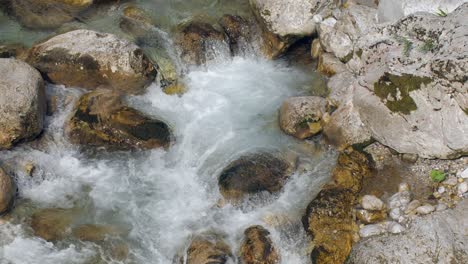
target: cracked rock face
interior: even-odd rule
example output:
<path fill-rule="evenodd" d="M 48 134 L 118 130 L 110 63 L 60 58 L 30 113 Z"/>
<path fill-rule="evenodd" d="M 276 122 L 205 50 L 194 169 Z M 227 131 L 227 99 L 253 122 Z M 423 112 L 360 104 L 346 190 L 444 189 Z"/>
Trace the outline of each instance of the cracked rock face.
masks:
<path fill-rule="evenodd" d="M 347 83 L 346 87 L 335 86 L 330 88 L 342 107 L 348 106 L 349 111 L 344 113 L 339 107 L 336 112 L 343 116 L 337 120 L 355 120 L 358 125 L 340 127 L 342 134 L 351 135 L 356 134 L 355 129 L 364 127 L 371 137 L 401 153 L 417 154 L 425 158 L 455 158 L 468 153 L 468 87 L 466 70 L 468 66 L 468 41 L 466 37 L 468 27 L 465 22 L 468 15 L 468 4 L 465 4 L 446 17 L 441 17 L 427 13 L 421 13 L 409 16 L 392 25 L 370 26 L 366 34 L 361 35 L 354 41 L 352 57 L 346 66 L 356 77 L 350 81 L 348 74 L 338 74 L 331 79 L 332 84 Z M 359 143 L 351 137 L 350 144 Z M 334 115 L 330 118 L 334 120 Z"/>
<path fill-rule="evenodd" d="M 468 201 L 464 200 L 453 210 L 448 210 L 432 214 L 425 217 L 417 218 L 407 230 L 403 234 L 374 237 L 362 240 L 354 246 L 350 256 L 346 263 L 351 264 L 391 263 L 406 264 L 441 263 L 468 263 L 468 223 L 466 220 L 468 216 Z"/>
<path fill-rule="evenodd" d="M 153 81 L 157 73 L 154 66 L 138 46 L 124 39 L 120 39 L 115 35 L 88 30 L 75 30 L 54 37 L 33 47 L 30 52 L 27 61 L 35 67 L 51 81 L 55 83 L 84 88 L 89 89 L 94 89 L 100 86 L 104 86 L 109 87 L 115 90 L 131 93 L 139 93 L 143 92 L 145 87 Z"/>

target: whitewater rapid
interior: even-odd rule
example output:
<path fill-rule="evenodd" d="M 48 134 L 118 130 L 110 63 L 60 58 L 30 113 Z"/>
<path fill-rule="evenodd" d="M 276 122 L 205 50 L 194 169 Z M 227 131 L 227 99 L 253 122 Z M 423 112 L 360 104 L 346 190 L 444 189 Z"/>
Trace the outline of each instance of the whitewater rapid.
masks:
<path fill-rule="evenodd" d="M 315 141 L 298 141 L 282 133 L 277 124 L 277 112 L 282 101 L 289 96 L 308 94 L 313 75 L 298 69 L 288 67 L 280 61 L 273 62 L 258 58 L 236 58 L 190 70 L 184 80 L 189 90 L 182 96 L 167 96 L 156 83 L 152 84 L 144 95 L 127 98 L 128 103 L 146 114 L 163 120 L 169 124 L 175 136 L 175 143 L 167 150 L 86 154 L 68 142 L 63 133 L 63 127 L 76 99 L 85 91 L 76 88 L 48 85 L 47 92 L 58 97 L 58 111 L 46 119 L 46 131 L 39 142 L 20 145 L 10 151 L 0 151 L 0 160 L 12 167 L 16 174 L 20 197 L 10 222 L 0 222 L 0 263 L 29 264 L 42 263 L 55 264 L 72 263 L 146 263 L 171 264 L 175 254 L 186 247 L 192 235 L 205 231 L 215 231 L 225 233 L 234 254 L 239 250 L 245 228 L 259 223 L 269 230 L 284 264 L 309 263 L 307 249 L 309 240 L 301 225 L 300 219 L 307 205 L 328 179 L 329 172 L 334 164 L 336 153 Z M 217 176 L 229 162 L 242 155 L 257 150 L 279 151 L 287 156 L 299 157 L 298 169 L 278 195 L 263 202 L 245 204 L 241 207 L 219 206 L 220 197 Z M 28 222 L 31 212 L 38 208 L 81 208 L 79 223 L 110 224 L 121 227 L 127 231 L 123 239 L 129 246 L 129 258 L 123 262 L 112 259 L 96 244 L 69 239 L 53 244 L 33 236 Z M 36 170 L 32 178 L 24 172 L 24 163 L 35 163 Z M 101 260 L 96 262 L 97 254 Z"/>

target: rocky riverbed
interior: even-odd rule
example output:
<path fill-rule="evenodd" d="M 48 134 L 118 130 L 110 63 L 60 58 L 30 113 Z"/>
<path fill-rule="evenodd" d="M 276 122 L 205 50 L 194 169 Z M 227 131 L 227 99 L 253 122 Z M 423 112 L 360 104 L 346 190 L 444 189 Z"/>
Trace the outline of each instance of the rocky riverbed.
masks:
<path fill-rule="evenodd" d="M 103 263 L 220 264 L 467 263 L 468 255 L 467 213 L 468 175 L 468 4 L 463 0 L 438 1 L 304 0 L 156 0 L 105 1 L 101 0 L 0 0 L 0 264 L 99 264 Z"/>

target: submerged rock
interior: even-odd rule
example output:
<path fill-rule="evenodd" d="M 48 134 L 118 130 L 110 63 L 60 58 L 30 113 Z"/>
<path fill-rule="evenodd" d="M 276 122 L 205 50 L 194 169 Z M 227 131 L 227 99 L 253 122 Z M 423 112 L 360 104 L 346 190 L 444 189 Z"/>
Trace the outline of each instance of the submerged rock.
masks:
<path fill-rule="evenodd" d="M 75 211 L 71 209 L 50 208 L 48 209 L 43 209 L 34 213 L 31 218 L 31 226 L 33 230 L 35 235 L 40 237 L 48 241 L 55 241 L 60 240 L 66 237 L 70 232 L 71 225 L 76 215 Z"/>
<path fill-rule="evenodd" d="M 276 264 L 280 262 L 279 256 L 276 250 L 270 237 L 270 233 L 266 229 L 261 226 L 253 226 L 246 229 L 244 233 L 245 237 L 240 250 L 240 256 L 242 264 Z"/>
<path fill-rule="evenodd" d="M 326 186 L 308 206 L 305 214 L 302 219 L 305 230 L 311 235 L 315 246 L 311 254 L 312 262 L 318 264 L 335 264 L 344 263 L 351 250 L 358 228 L 354 220 L 354 208 L 357 201 L 357 195 L 361 188 L 363 178 L 369 174 L 369 163 L 366 157 L 358 152 L 354 151 L 350 153 L 342 153 L 338 159 L 338 164 L 333 173 L 335 180 Z M 339 173 L 346 176 L 346 180 L 337 180 L 336 171 L 348 171 L 348 173 Z"/>
<path fill-rule="evenodd" d="M 64 23 L 72 21 L 81 12 L 89 8 L 93 4 L 93 0 L 33 0 L 35 1 L 27 0 L 9 0 L 12 12 L 25 27 L 36 29 L 50 29 L 59 27 Z"/>
<path fill-rule="evenodd" d="M 322 130 L 321 119 L 326 110 L 326 101 L 324 98 L 313 96 L 305 96 L 303 97 L 291 97 L 285 100 L 282 105 L 279 112 L 279 120 L 281 129 L 286 133 L 300 139 L 304 139 L 317 134 Z"/>
<path fill-rule="evenodd" d="M 194 21 L 189 22 L 178 26 L 175 38 L 175 43 L 180 50 L 182 60 L 189 65 L 202 65 L 210 61 L 213 61 L 217 59 L 222 59 L 223 56 L 230 56 L 230 49 L 224 33 L 216 29 L 210 24 L 204 22 Z"/>
<path fill-rule="evenodd" d="M 161 85 L 164 86 L 175 84 L 180 77 L 180 71 L 174 45 L 172 43 L 168 34 L 153 25 L 150 15 L 144 10 L 132 5 L 125 7 L 119 26 L 123 31 L 133 36 L 135 40 L 145 51 L 148 58 L 152 60 L 153 64 L 157 64 L 159 77 L 161 81 Z"/>
<path fill-rule="evenodd" d="M 124 105 L 121 95 L 112 91 L 99 89 L 82 96 L 79 101 L 73 114 L 66 126 L 66 131 L 70 139 L 74 143 L 84 145 L 99 147 L 101 146 L 113 149 L 130 149 L 139 148 L 146 149 L 162 147 L 168 147 L 171 141 L 171 133 L 169 128 L 164 122 L 154 119 L 149 118 L 140 112 L 134 109 Z"/>
<path fill-rule="evenodd" d="M 176 257 L 176 263 L 193 264 L 226 264 L 230 261 L 234 261 L 234 258 L 229 247 L 218 235 L 214 234 L 203 234 L 197 236 L 193 238 L 188 248 L 183 257 Z"/>
<path fill-rule="evenodd" d="M 317 19 L 314 19 L 314 15 L 326 15 L 330 12 L 332 8 L 336 7 L 335 1 L 325 0 L 250 0 L 251 7 L 262 28 L 264 43 L 264 51 L 267 56 L 271 58 L 275 58 L 285 51 L 289 46 L 302 37 L 312 35 L 315 31 Z"/>
<path fill-rule="evenodd" d="M 81 225 L 77 227 L 73 228 L 72 233 L 76 238 L 81 240 L 84 241 L 89 241 L 94 242 L 103 241 L 105 240 L 107 236 L 115 236 L 121 234 L 122 232 L 115 227 L 111 226 L 102 225 L 88 224 L 84 224 L 86 225 Z"/>
<path fill-rule="evenodd" d="M 56 36 L 40 44 L 33 46 L 28 57 L 27 61 L 35 67 L 48 78 L 51 82 L 71 86 L 75 86 L 90 89 L 94 89 L 100 86 L 110 87 L 115 90 L 131 93 L 139 93 L 143 92 L 145 87 L 153 81 L 157 73 L 154 66 L 140 48 L 127 40 L 121 39 L 114 35 L 106 33 L 101 33 L 89 30 L 77 30 Z"/>
<path fill-rule="evenodd" d="M 227 166 L 221 173 L 219 177 L 219 185 L 220 191 L 224 198 L 231 201 L 236 201 L 240 200 L 248 195 L 257 194 L 261 192 L 275 193 L 281 190 L 287 179 L 292 172 L 292 166 L 288 162 L 269 153 L 256 153 L 243 156 L 239 158 Z"/>
<path fill-rule="evenodd" d="M 0 149 L 6 149 L 10 148 L 16 143 L 37 137 L 42 132 L 46 106 L 44 86 L 43 80 L 39 72 L 27 64 L 19 60 L 13 59 L 0 59 L 0 75 L 2 76 L 0 80 Z"/>
<path fill-rule="evenodd" d="M 0 215 L 2 215 L 8 212 L 13 206 L 15 198 L 16 190 L 15 185 L 11 177 L 7 174 L 5 172 L 1 167 L 0 169 Z"/>
<path fill-rule="evenodd" d="M 424 217 L 419 217 L 414 220 L 409 228 L 401 234 L 388 236 L 374 237 L 362 240 L 352 248 L 353 250 L 347 263 L 352 264 L 396 263 L 409 264 L 446 263 L 468 263 L 468 232 L 466 219 L 468 218 L 468 200 L 464 199 L 455 209 L 434 213 Z"/>

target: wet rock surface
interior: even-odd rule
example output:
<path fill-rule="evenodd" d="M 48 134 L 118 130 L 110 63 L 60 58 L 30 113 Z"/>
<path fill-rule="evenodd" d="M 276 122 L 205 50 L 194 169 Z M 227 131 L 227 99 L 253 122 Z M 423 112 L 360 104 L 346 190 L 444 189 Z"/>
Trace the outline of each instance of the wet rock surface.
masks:
<path fill-rule="evenodd" d="M 32 46 L 27 61 L 36 68 L 52 82 L 61 84 L 89 89 L 94 89 L 100 86 L 106 86 L 118 91 L 130 93 L 142 93 L 147 85 L 153 81 L 157 73 L 154 66 L 139 47 L 128 41 L 111 34 L 87 30 L 75 30 L 54 37 L 42 43 Z"/>
<path fill-rule="evenodd" d="M 231 51 L 233 55 L 244 55 L 249 53 L 253 51 L 251 47 L 254 37 L 254 30 L 253 26 L 250 21 L 240 16 L 236 15 L 231 15 L 227 14 L 222 16 L 218 22 L 223 29 L 225 33 L 229 40 Z"/>
<path fill-rule="evenodd" d="M 0 149 L 8 149 L 18 142 L 30 140 L 38 136 L 42 132 L 46 105 L 43 79 L 38 71 L 22 61 L 14 59 L 0 59 L 0 72 L 2 77 L 0 81 Z"/>
<path fill-rule="evenodd" d="M 257 153 L 255 154 L 249 154 L 241 157 L 229 164 L 221 173 L 219 177 L 219 185 L 220 191 L 224 198 L 231 201 L 238 201 L 250 195 L 258 194 L 261 192 L 275 193 L 281 190 L 287 179 L 291 174 L 293 169 L 288 162 L 269 153 Z"/>
<path fill-rule="evenodd" d="M 313 263 L 343 263 L 346 259 L 351 251 L 358 228 L 354 220 L 354 207 L 358 197 L 357 196 L 361 188 L 362 179 L 369 173 L 369 164 L 367 158 L 362 154 L 353 150 L 351 153 L 341 153 L 338 159 L 337 166 L 333 172 L 334 181 L 327 185 L 308 206 L 306 212 L 302 220 L 305 230 L 312 236 L 315 247 L 312 252 L 311 257 Z"/>
<path fill-rule="evenodd" d="M 226 264 L 230 261 L 234 261 L 234 258 L 229 247 L 223 240 L 223 239 L 216 234 L 201 234 L 203 235 L 198 235 L 193 238 L 186 252 L 186 257 L 176 257 L 176 263 L 197 264 Z"/>
<path fill-rule="evenodd" d="M 313 96 L 305 96 L 303 97 L 292 97 L 285 100 L 280 108 L 279 119 L 281 129 L 286 133 L 300 139 L 304 139 L 316 135 L 322 130 L 321 121 L 323 115 L 326 111 L 326 101 L 324 98 Z"/>
<path fill-rule="evenodd" d="M 275 264 L 280 263 L 280 258 L 277 251 L 274 246 L 273 241 L 271 240 L 269 231 L 261 226 L 252 226 L 245 230 L 244 234 L 245 236 L 243 243 L 242 242 L 240 253 L 241 263 L 246 264 Z"/>
<path fill-rule="evenodd" d="M 201 65 L 219 58 L 224 54 L 230 56 L 230 50 L 228 41 L 224 33 L 215 28 L 214 26 L 208 23 L 197 21 L 191 21 L 186 23 L 185 23 L 178 26 L 175 38 L 175 42 L 180 50 L 181 59 L 188 65 Z"/>
<path fill-rule="evenodd" d="M 98 147 L 107 147 L 110 149 L 146 149 L 162 147 L 168 147 L 171 141 L 171 135 L 170 128 L 164 122 L 147 117 L 140 112 L 123 104 L 121 95 L 112 91 L 99 89 L 82 96 L 77 105 L 73 115 L 67 124 L 66 131 L 71 142 L 82 145 Z"/>
<path fill-rule="evenodd" d="M 12 207 L 14 203 L 16 192 L 16 188 L 12 178 L 1 168 L 0 169 L 0 215 L 2 215 L 8 212 Z"/>
<path fill-rule="evenodd" d="M 8 4 L 11 12 L 25 27 L 36 29 L 51 29 L 56 28 L 67 22 L 74 20 L 79 14 L 79 13 L 87 9 L 93 4 L 93 0 L 15 0 L 9 0 Z"/>

